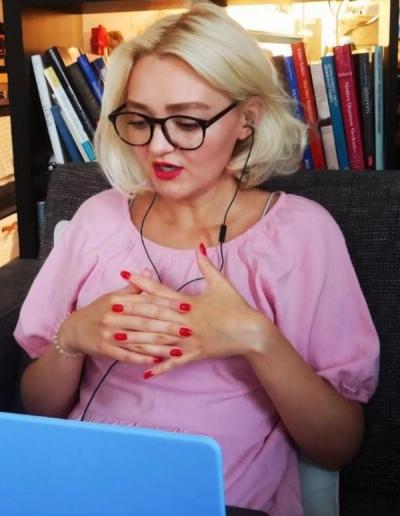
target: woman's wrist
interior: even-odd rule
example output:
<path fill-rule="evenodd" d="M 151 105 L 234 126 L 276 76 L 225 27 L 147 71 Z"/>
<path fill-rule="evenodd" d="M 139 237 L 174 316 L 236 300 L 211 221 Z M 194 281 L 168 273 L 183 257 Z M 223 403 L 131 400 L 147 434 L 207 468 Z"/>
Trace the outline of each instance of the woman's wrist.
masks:
<path fill-rule="evenodd" d="M 248 347 L 244 356 L 250 361 L 255 358 L 265 357 L 270 354 L 274 341 L 282 336 L 279 330 L 273 322 L 269 320 L 266 316 L 259 312 L 255 312 L 254 323 L 253 329 L 251 333 L 252 337 L 248 343 Z"/>
<path fill-rule="evenodd" d="M 71 313 L 67 313 L 65 317 L 56 325 L 52 339 L 52 343 L 57 354 L 65 358 L 76 358 L 84 356 L 81 351 L 73 349 L 68 342 L 66 338 L 66 321 L 71 317 Z"/>

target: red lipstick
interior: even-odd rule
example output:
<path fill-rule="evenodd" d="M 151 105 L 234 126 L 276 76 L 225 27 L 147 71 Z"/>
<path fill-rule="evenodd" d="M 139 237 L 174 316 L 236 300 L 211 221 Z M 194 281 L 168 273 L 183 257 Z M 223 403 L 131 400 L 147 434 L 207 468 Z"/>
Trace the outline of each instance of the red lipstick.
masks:
<path fill-rule="evenodd" d="M 153 162 L 153 171 L 156 178 L 162 180 L 171 180 L 177 177 L 183 171 L 183 167 L 178 166 L 171 163 L 165 162 Z"/>

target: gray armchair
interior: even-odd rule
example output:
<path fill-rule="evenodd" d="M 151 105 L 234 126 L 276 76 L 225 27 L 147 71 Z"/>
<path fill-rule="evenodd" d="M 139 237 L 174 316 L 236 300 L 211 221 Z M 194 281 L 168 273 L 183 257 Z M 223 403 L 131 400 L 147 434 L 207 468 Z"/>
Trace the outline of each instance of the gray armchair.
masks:
<path fill-rule="evenodd" d="M 400 516 L 400 266 L 400 173 L 396 171 L 374 172 L 333 171 L 329 172 L 300 172 L 290 177 L 272 179 L 267 188 L 295 193 L 314 199 L 329 210 L 340 226 L 345 236 L 354 265 L 381 340 L 380 382 L 377 392 L 365 408 L 366 434 L 362 448 L 355 460 L 340 472 L 340 504 L 342 516 Z M 69 219 L 84 199 L 109 186 L 97 164 L 71 164 L 57 166 L 51 175 L 48 191 L 46 220 L 39 260 L 16 260 L 0 270 L 0 411 L 21 411 L 18 395 L 18 380 L 26 358 L 13 340 L 12 335 L 20 305 L 39 266 L 52 247 L 54 227 L 59 220 Z"/>

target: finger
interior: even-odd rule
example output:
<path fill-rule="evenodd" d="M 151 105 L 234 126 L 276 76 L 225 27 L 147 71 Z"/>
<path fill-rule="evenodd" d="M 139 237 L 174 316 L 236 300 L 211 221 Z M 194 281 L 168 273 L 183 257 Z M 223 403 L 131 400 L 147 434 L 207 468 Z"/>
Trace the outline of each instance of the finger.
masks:
<path fill-rule="evenodd" d="M 171 308 L 162 304 L 149 303 L 147 298 L 143 298 L 138 300 L 132 300 L 132 298 L 122 299 L 121 297 L 121 302 L 124 310 L 118 309 L 124 314 L 113 317 L 113 325 L 124 326 L 125 322 L 124 316 L 137 316 L 144 317 L 149 319 L 167 322 L 174 322 L 183 325 L 187 324 L 187 318 L 184 312 L 179 308 L 179 303 L 175 303 L 174 309 Z M 115 309 L 115 303 L 112 306 L 112 311 L 119 311 Z"/>
<path fill-rule="evenodd" d="M 197 261 L 199 268 L 209 286 L 217 282 L 222 280 L 226 283 L 226 280 L 223 275 L 218 269 L 212 262 L 207 255 L 207 250 L 203 243 L 200 243 L 196 250 L 196 255 Z"/>
<path fill-rule="evenodd" d="M 192 331 L 188 326 L 184 325 L 180 322 L 172 322 L 154 319 L 146 317 L 134 315 L 116 315 L 107 318 L 107 324 L 104 329 L 104 334 L 109 333 L 112 328 L 117 328 L 117 326 L 113 326 L 116 320 L 120 321 L 120 325 L 118 325 L 122 330 L 139 331 L 154 333 L 158 333 L 175 336 L 176 337 L 189 337 L 192 335 Z"/>
<path fill-rule="evenodd" d="M 143 291 L 139 287 L 131 283 L 128 284 L 128 285 L 117 291 L 118 292 L 134 294 L 139 294 Z M 146 268 L 142 271 L 142 274 L 146 277 L 151 278 L 152 275 L 150 270 Z M 121 271 L 120 275 L 125 279 L 127 278 L 130 273 L 127 271 Z"/>
<path fill-rule="evenodd" d="M 194 360 L 195 360 L 195 355 L 191 354 L 187 354 L 177 358 L 173 357 L 158 364 L 153 366 L 151 369 L 146 370 L 143 374 L 143 378 L 147 379 L 164 374 L 172 370 L 182 366 Z"/>
<path fill-rule="evenodd" d="M 147 365 L 154 364 L 154 357 L 149 356 L 131 351 L 114 345 L 108 344 L 103 344 L 95 354 L 98 355 L 106 356 L 114 360 L 115 360 L 127 363 Z"/>
<path fill-rule="evenodd" d="M 154 363 L 158 363 L 162 362 L 167 359 L 171 358 L 171 351 L 174 355 L 178 350 L 182 357 L 184 353 L 181 348 L 174 345 L 165 345 L 161 346 L 156 344 L 129 344 L 123 346 L 123 348 L 136 353 L 141 354 L 152 357 Z M 154 334 L 151 334 L 153 338 L 154 343 Z"/>
<path fill-rule="evenodd" d="M 137 274 L 127 273 L 131 275 L 128 277 L 126 274 L 124 279 L 125 279 L 131 283 L 145 292 L 150 294 L 169 298 L 180 299 L 182 296 L 172 289 L 142 274 Z"/>
<path fill-rule="evenodd" d="M 147 350 L 151 350 L 151 346 L 157 347 L 154 352 L 150 352 L 148 354 L 156 355 L 160 354 L 164 356 L 169 356 L 171 346 L 178 348 L 180 348 L 181 343 L 179 338 L 175 336 L 157 333 L 136 331 L 125 331 L 121 330 L 110 336 L 115 343 L 116 340 L 121 347 L 142 353 L 148 353 Z"/>
<path fill-rule="evenodd" d="M 124 313 L 134 313 L 135 307 L 142 304 L 151 305 L 155 307 L 164 307 L 177 313 L 184 314 L 190 312 L 192 308 L 191 300 L 173 299 L 144 293 L 140 296 L 134 296 L 128 295 L 116 298 L 115 303 L 124 303 Z"/>

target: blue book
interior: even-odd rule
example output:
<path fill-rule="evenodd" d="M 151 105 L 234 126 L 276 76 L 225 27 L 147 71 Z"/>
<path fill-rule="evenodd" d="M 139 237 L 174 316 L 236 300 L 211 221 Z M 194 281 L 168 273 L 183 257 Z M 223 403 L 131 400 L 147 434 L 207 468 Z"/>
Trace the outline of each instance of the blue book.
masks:
<path fill-rule="evenodd" d="M 374 95 L 375 117 L 375 166 L 376 170 L 383 170 L 384 168 L 383 130 L 383 46 L 377 45 L 374 49 L 373 59 L 374 67 Z"/>
<path fill-rule="evenodd" d="M 98 103 L 101 104 L 102 98 L 102 90 L 100 86 L 100 82 L 97 75 L 94 70 L 86 55 L 82 53 L 77 59 L 77 61 Z"/>
<path fill-rule="evenodd" d="M 102 56 L 100 56 L 92 61 L 91 64 L 98 78 L 98 82 L 100 86 L 102 92 L 103 92 L 107 68 L 107 64 Z"/>
<path fill-rule="evenodd" d="M 335 143 L 336 150 L 340 169 L 342 170 L 350 168 L 345 136 L 344 127 L 339 94 L 335 70 L 334 59 L 333 55 L 321 57 L 322 64 L 330 111 Z"/>
<path fill-rule="evenodd" d="M 82 157 L 64 120 L 62 116 L 60 107 L 54 103 L 50 109 L 53 116 L 56 127 L 71 161 L 76 162 L 83 162 Z"/>
<path fill-rule="evenodd" d="M 296 118 L 304 122 L 304 112 L 301 104 L 299 91 L 297 79 L 294 65 L 292 56 L 284 56 L 284 61 L 289 93 L 294 100 L 295 114 Z M 308 144 L 305 148 L 303 158 L 305 168 L 309 170 L 313 168 L 313 163 L 310 146 Z"/>

